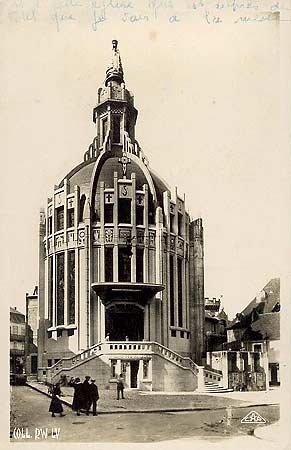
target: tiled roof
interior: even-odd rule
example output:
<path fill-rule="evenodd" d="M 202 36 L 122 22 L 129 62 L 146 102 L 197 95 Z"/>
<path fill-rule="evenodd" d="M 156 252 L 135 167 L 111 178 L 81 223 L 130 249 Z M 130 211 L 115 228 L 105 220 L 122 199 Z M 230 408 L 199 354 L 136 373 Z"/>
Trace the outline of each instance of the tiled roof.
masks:
<path fill-rule="evenodd" d="M 276 340 L 280 339 L 280 314 L 279 312 L 276 312 L 272 313 L 260 314 L 259 319 L 252 323 L 251 327 L 253 331 L 258 332 L 265 338 L 267 337 L 270 340 Z"/>
<path fill-rule="evenodd" d="M 255 298 L 248 304 L 242 312 L 245 316 L 251 313 L 254 308 L 258 308 L 260 304 L 263 311 L 260 313 L 270 313 L 273 309 L 276 304 L 280 302 L 280 278 L 275 278 L 270 280 L 267 284 L 262 290 L 265 294 L 265 298 L 259 299 Z"/>

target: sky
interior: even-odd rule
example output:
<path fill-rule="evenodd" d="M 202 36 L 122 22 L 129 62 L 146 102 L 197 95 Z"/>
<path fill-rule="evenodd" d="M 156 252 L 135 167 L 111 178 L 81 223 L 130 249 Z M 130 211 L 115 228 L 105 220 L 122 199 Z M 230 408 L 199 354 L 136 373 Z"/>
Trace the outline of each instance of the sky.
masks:
<path fill-rule="evenodd" d="M 280 146 L 280 80 L 279 27 L 277 21 L 238 26 L 229 20 L 217 27 L 200 18 L 193 21 L 182 15 L 179 23 L 174 24 L 165 19 L 162 11 L 160 20 L 127 24 L 128 19 L 107 21 L 95 31 L 81 23 L 63 23 L 58 31 L 56 25 L 45 21 L 20 21 L 6 23 L 0 49 L 4 56 L 0 79 L 2 114 L 2 219 L 3 293 L 6 304 L 25 311 L 25 292 L 32 292 L 38 278 L 38 232 L 39 208 L 44 207 L 55 186 L 72 168 L 83 160 L 83 155 L 95 136 L 92 112 L 97 100 L 97 90 L 102 84 L 110 57 L 112 39 L 118 39 L 127 88 L 135 94 L 135 105 L 139 112 L 136 129 L 136 137 L 155 171 L 182 195 L 186 193 L 186 205 L 193 219 L 199 217 L 203 219 L 205 243 L 205 296 L 216 297 L 223 295 L 223 306 L 231 318 L 245 307 L 271 278 L 280 276 L 283 257 L 284 228 L 282 224 L 287 178 L 285 154 Z"/>

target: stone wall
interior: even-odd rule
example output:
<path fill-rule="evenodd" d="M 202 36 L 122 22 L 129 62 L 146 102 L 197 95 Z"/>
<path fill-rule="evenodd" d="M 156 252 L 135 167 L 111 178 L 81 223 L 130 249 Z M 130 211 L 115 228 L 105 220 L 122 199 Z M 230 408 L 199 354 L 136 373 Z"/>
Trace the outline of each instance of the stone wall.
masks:
<path fill-rule="evenodd" d="M 197 377 L 188 369 L 184 369 L 169 361 L 163 358 L 158 355 L 153 355 L 152 362 L 152 391 L 194 391 L 197 387 Z"/>

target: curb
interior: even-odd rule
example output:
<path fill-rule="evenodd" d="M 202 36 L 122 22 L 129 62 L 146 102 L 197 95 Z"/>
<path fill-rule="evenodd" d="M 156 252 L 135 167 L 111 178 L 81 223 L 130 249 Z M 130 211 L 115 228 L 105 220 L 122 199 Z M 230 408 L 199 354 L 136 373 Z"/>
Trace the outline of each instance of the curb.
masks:
<path fill-rule="evenodd" d="M 98 415 L 109 414 L 142 414 L 146 413 L 181 412 L 209 411 L 220 410 L 224 410 L 228 407 L 226 406 L 222 407 L 199 407 L 177 408 L 161 408 L 157 409 L 135 410 L 111 410 L 113 411 L 98 410 Z M 255 407 L 264 406 L 275 406 L 280 404 L 278 403 L 263 403 L 259 404 L 249 404 L 238 406 L 231 406 L 233 409 Z M 47 393 L 35 386 L 26 383 L 26 386 L 50 398 L 51 398 L 51 395 Z M 66 400 L 62 399 L 61 398 L 61 402 L 67 406 L 72 407 L 72 403 Z"/>

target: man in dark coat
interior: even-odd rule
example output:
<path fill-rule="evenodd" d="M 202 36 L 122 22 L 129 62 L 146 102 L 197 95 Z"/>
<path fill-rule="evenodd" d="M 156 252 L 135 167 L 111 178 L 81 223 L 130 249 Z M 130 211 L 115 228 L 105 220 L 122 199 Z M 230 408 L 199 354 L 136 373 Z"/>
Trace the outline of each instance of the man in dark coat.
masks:
<path fill-rule="evenodd" d="M 74 394 L 72 406 L 72 410 L 77 412 L 77 415 L 80 416 L 80 411 L 84 406 L 84 398 L 83 387 L 83 383 L 81 383 L 80 378 L 77 377 L 73 382 L 72 380 L 69 384 L 74 388 Z"/>
<path fill-rule="evenodd" d="M 93 416 L 97 416 L 97 402 L 99 399 L 98 387 L 97 386 L 94 379 L 92 379 L 90 385 L 90 398 L 87 409 L 87 414 L 89 414 L 89 411 L 92 404 L 93 406 Z"/>
<path fill-rule="evenodd" d="M 124 399 L 124 381 L 123 374 L 120 374 L 118 378 L 117 379 L 117 400 L 119 400 L 121 393 L 121 398 Z"/>
<path fill-rule="evenodd" d="M 90 376 L 86 376 L 84 381 L 83 384 L 84 405 L 84 407 L 86 410 L 86 415 L 89 415 L 90 404 L 90 400 L 91 394 L 90 385 L 89 381 L 91 377 Z"/>
<path fill-rule="evenodd" d="M 61 391 L 59 383 L 56 383 L 58 384 L 52 386 L 51 390 L 52 398 L 49 409 L 49 413 L 50 411 L 52 413 L 52 417 L 55 417 L 55 413 L 59 413 L 62 418 L 64 416 L 62 404 L 60 399 L 61 393 Z"/>

